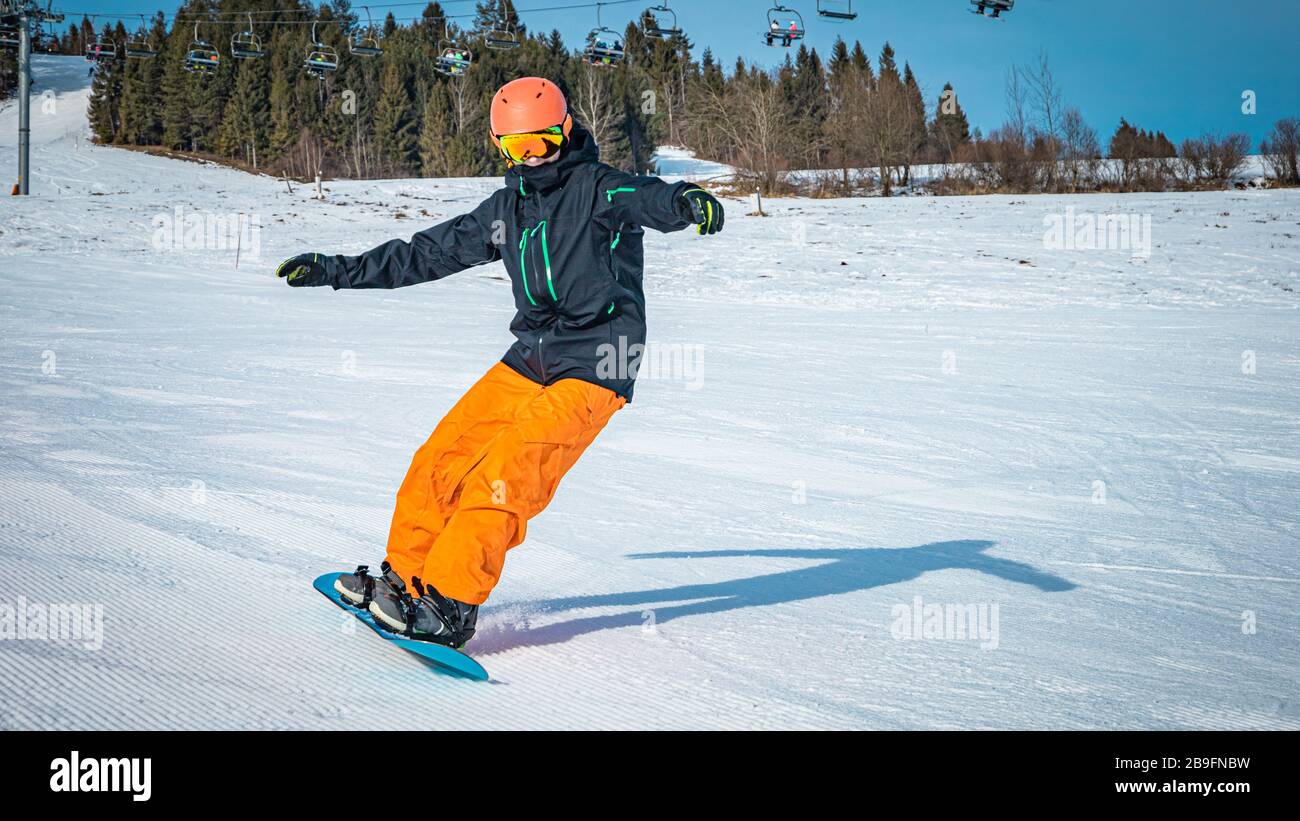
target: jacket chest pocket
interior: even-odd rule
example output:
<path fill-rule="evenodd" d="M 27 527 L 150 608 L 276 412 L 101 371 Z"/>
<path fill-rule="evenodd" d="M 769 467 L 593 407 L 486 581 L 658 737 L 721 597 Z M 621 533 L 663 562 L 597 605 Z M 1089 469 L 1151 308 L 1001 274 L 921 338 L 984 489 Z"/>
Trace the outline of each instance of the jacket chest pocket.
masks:
<path fill-rule="evenodd" d="M 531 305 L 537 305 L 544 299 L 556 304 L 559 300 L 555 288 L 555 273 L 552 267 L 547 228 L 547 220 L 543 219 L 531 228 L 524 228 L 519 241 L 519 262 L 525 294 Z"/>

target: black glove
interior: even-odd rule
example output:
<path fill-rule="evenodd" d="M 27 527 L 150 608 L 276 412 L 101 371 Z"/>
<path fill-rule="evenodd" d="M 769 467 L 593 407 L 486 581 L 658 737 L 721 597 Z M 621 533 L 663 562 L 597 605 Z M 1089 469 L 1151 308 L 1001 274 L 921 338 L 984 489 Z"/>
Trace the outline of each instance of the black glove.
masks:
<path fill-rule="evenodd" d="M 329 284 L 325 263 L 326 257 L 315 253 L 306 253 L 291 258 L 282 263 L 276 271 L 276 276 L 286 279 L 288 285 L 295 287 L 310 287 L 323 286 Z"/>
<path fill-rule="evenodd" d="M 678 204 L 682 216 L 698 226 L 697 231 L 700 235 L 717 233 L 722 230 L 724 219 L 724 210 L 722 204 L 704 189 L 696 187 L 685 190 L 679 197 Z"/>

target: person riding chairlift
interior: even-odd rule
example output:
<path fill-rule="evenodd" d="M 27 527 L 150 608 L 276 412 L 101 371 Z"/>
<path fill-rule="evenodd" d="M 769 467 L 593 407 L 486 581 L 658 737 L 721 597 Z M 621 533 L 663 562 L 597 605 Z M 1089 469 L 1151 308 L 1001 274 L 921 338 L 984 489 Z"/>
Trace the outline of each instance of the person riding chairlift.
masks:
<path fill-rule="evenodd" d="M 772 20 L 766 37 L 768 46 L 771 46 L 776 38 L 780 36 L 781 42 L 783 47 L 790 47 L 793 39 L 800 31 L 797 21 L 790 21 L 789 29 L 783 31 L 778 21 Z"/>

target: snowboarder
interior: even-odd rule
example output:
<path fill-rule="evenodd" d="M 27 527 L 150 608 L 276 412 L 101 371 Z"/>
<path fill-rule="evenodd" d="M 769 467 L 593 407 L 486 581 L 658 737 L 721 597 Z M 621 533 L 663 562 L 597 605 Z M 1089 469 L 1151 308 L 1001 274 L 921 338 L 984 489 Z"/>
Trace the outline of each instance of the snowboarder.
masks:
<path fill-rule="evenodd" d="M 517 341 L 455 405 L 415 455 L 397 496 L 381 576 L 372 578 L 364 567 L 338 578 L 336 590 L 355 606 L 368 608 L 379 624 L 411 637 L 459 647 L 473 635 L 478 610 L 500 578 L 507 550 L 524 541 L 527 522 L 547 506 L 561 479 L 612 417 L 632 396 L 637 363 L 613 361 L 623 352 L 642 349 L 646 335 L 642 281 L 644 226 L 667 233 L 695 224 L 700 234 L 715 234 L 723 227 L 723 205 L 698 185 L 629 174 L 598 161 L 598 149 L 590 133 L 572 118 L 561 90 L 545 78 L 525 77 L 501 86 L 490 103 L 491 137 L 506 165 L 505 185 L 471 211 L 414 234 L 410 241 L 392 240 L 358 256 L 303 254 L 282 262 L 276 273 L 291 286 L 331 286 L 335 288 L 396 288 L 438 279 L 470 267 L 502 259 L 509 274 L 517 312 L 510 327 Z"/>

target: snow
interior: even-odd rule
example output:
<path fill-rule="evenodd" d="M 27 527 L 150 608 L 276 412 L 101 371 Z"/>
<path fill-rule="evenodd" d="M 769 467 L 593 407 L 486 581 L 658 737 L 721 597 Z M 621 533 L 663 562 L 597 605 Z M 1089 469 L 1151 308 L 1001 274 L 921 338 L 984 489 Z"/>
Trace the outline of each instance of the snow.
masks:
<path fill-rule="evenodd" d="M 728 165 L 695 157 L 694 152 L 687 148 L 672 146 L 661 146 L 656 151 L 652 160 L 655 173 L 662 176 L 672 178 L 689 178 L 696 181 L 720 180 L 729 178 L 735 173 L 735 169 Z"/>
<path fill-rule="evenodd" d="M 511 558 L 470 648 L 493 675 L 493 686 L 442 677 L 372 636 L 310 588 L 316 574 L 380 561 L 393 496 L 413 452 L 456 398 L 506 349 L 512 305 L 499 265 L 400 292 L 291 291 L 271 276 L 279 259 L 302 250 L 354 252 L 467 209 L 499 183 L 490 179 L 329 182 L 324 203 L 269 177 L 87 144 L 83 61 L 37 56 L 38 89 L 57 89 L 56 106 L 34 119 L 33 197 L 0 200 L 0 636 L 6 603 L 102 605 L 103 643 L 0 639 L 0 728 L 345 728 L 385 723 L 416 728 L 1300 728 L 1298 591 L 1300 191 L 1035 197 L 766 200 L 764 219 L 736 200 L 718 237 L 650 234 L 646 243 L 651 338 L 701 369 L 640 382 L 636 398 L 586 454 Z M 1075 213 L 1151 216 L 1150 250 L 1049 250 L 1045 220 Z M 163 226 L 176 210 L 211 217 L 243 213 L 259 230 L 234 247 L 176 248 Z M 916 602 L 971 610 L 998 630 L 981 638 L 896 638 Z M 0 113 L 0 167 L 15 167 L 13 106 Z"/>

